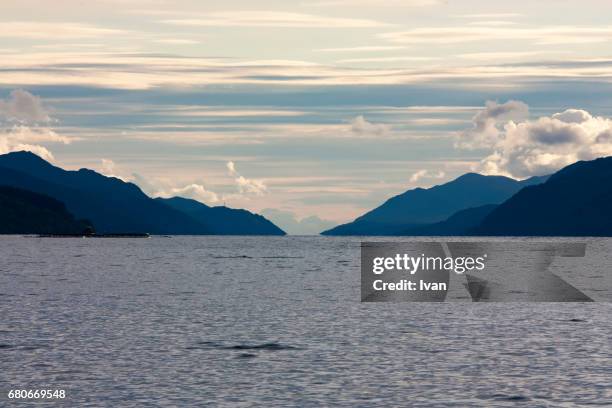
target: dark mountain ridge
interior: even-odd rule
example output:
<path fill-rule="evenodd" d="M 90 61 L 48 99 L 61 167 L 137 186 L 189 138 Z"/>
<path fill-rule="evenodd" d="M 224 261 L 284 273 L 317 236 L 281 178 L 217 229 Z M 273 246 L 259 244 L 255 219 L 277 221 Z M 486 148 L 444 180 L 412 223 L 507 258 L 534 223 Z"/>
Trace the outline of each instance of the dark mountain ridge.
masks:
<path fill-rule="evenodd" d="M 199 234 L 208 233 L 208 230 L 190 217 L 153 200 L 146 196 L 136 185 L 111 177 L 106 177 L 90 170 L 67 171 L 52 165 L 32 153 L 24 152 L 16 152 L 0 156 L 0 183 L 47 195 L 64 203 L 69 211 L 77 217 L 91 220 L 99 233 L 135 232 L 148 232 L 154 234 Z"/>
<path fill-rule="evenodd" d="M 64 204 L 48 196 L 8 186 L 0 186 L 0 234 L 82 234 L 91 231 L 91 227 L 87 221 L 76 220 L 67 210 Z"/>
<path fill-rule="evenodd" d="M 475 232 L 480 235 L 531 236 L 612 236 L 612 156 L 591 161 L 581 161 L 566 167 L 554 174 L 543 184 L 527 187 L 499 206 L 486 217 Z"/>
<path fill-rule="evenodd" d="M 460 236 L 473 235 L 475 230 L 481 223 L 497 206 L 495 203 L 483 206 L 461 210 L 454 214 L 446 220 L 441 222 L 414 227 L 403 232 L 402 235 L 411 236 Z"/>
<path fill-rule="evenodd" d="M 0 185 L 6 185 L 46 195 L 64 203 L 68 211 L 78 218 L 90 220 L 98 233 L 123 233 L 144 232 L 154 234 L 199 235 L 216 233 L 201 219 L 197 219 L 158 200 L 152 199 L 145 194 L 134 184 L 112 177 L 108 177 L 87 169 L 68 171 L 52 165 L 34 154 L 27 152 L 14 152 L 0 156 Z M 228 217 L 224 219 L 229 223 L 245 222 L 246 216 L 239 219 Z"/>
<path fill-rule="evenodd" d="M 199 222 L 207 226 L 213 234 L 226 235 L 285 235 L 285 232 L 261 215 L 255 214 L 243 209 L 234 209 L 223 206 L 210 207 L 196 200 L 179 197 L 173 197 L 171 198 L 158 198 L 155 199 L 190 216 Z"/>
<path fill-rule="evenodd" d="M 522 181 L 518 181 L 504 176 L 487 176 L 474 173 L 467 173 L 447 183 L 426 189 L 420 188 L 410 190 L 391 198 L 381 205 L 350 223 L 338 226 L 322 233 L 324 235 L 403 235 L 407 232 L 425 225 L 444 221 L 457 212 L 465 209 L 501 203 L 526 186 L 542 183 L 547 177 L 535 177 Z"/>

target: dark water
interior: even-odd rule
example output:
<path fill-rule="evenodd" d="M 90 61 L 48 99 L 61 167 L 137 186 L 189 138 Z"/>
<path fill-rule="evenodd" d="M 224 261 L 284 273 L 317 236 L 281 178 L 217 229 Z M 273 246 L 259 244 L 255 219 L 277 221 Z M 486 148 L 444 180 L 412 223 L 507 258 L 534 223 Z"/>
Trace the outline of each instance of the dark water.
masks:
<path fill-rule="evenodd" d="M 485 406 L 571 407 L 580 406 L 612 406 L 612 305 L 608 303 L 525 303 L 363 304 L 359 302 L 359 239 L 311 237 L 305 238 L 182 237 L 141 239 L 51 239 L 0 237 L 0 391 L 0 406 L 28 406 L 28 402 L 6 402 L 8 389 L 66 389 L 65 406 L 331 406 Z M 588 244 L 603 265 L 611 265 L 612 241 L 600 240 Z M 575 272 L 587 276 L 594 273 L 589 268 Z"/>

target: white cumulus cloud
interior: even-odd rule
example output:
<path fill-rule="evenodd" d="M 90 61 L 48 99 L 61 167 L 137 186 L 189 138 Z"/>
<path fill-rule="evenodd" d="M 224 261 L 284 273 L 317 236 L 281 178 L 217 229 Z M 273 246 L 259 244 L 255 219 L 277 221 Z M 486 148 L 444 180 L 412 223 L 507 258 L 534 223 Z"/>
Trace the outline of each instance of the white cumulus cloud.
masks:
<path fill-rule="evenodd" d="M 473 127 L 462 132 L 456 142 L 456 146 L 461 148 L 472 149 L 488 147 L 499 138 L 500 129 L 497 127 L 501 123 L 505 123 L 511 120 L 521 120 L 527 118 L 529 114 L 529 109 L 527 105 L 522 102 L 512 100 L 502 104 L 492 101 L 487 101 L 485 108 L 477 113 L 472 119 Z"/>
<path fill-rule="evenodd" d="M 101 170 L 102 174 L 109 176 L 114 176 L 116 164 L 113 160 L 102 158 L 101 161 Z"/>
<path fill-rule="evenodd" d="M 172 188 L 168 190 L 159 192 L 154 195 L 161 197 L 167 197 L 179 196 L 183 197 L 190 198 L 200 201 L 207 204 L 219 202 L 219 196 L 214 192 L 206 189 L 202 184 L 190 184 L 183 187 Z"/>
<path fill-rule="evenodd" d="M 46 160 L 54 161 L 53 155 L 44 144 L 51 143 L 68 144 L 76 139 L 60 135 L 46 125 L 53 120 L 39 97 L 23 90 L 13 90 L 6 99 L 0 99 L 0 154 L 22 150 L 31 151 Z"/>
<path fill-rule="evenodd" d="M 15 143 L 43 143 L 48 142 L 65 144 L 69 144 L 76 139 L 66 136 L 60 135 L 51 129 L 46 127 L 33 127 L 22 125 L 15 125 L 7 129 L 4 135 L 7 139 L 12 141 Z"/>
<path fill-rule="evenodd" d="M 188 184 L 183 186 L 169 183 L 162 180 L 149 178 L 134 172 L 130 173 L 125 167 L 118 165 L 111 159 L 101 158 L 100 172 L 109 177 L 114 177 L 122 180 L 126 182 L 131 182 L 137 185 L 145 193 L 153 197 L 171 198 L 177 196 L 194 199 L 207 204 L 214 204 L 220 202 L 221 198 L 216 192 L 209 190 L 202 184 L 194 183 Z"/>
<path fill-rule="evenodd" d="M 226 163 L 226 166 L 231 176 L 235 176 L 237 173 L 235 165 L 236 164 L 232 161 L 230 161 Z"/>
<path fill-rule="evenodd" d="M 129 175 L 123 167 L 118 165 L 111 159 L 102 158 L 101 160 L 100 173 L 106 176 L 111 177 L 117 178 L 125 182 L 133 182 L 142 177 L 136 174 Z M 137 184 L 144 190 L 137 182 Z M 148 183 L 145 184 L 148 185 Z"/>
<path fill-rule="evenodd" d="M 412 174 L 412 175 L 409 180 L 410 183 L 415 183 L 423 179 L 441 179 L 445 177 L 445 172 L 443 171 L 431 171 L 423 169 Z"/>
<path fill-rule="evenodd" d="M 0 137 L 0 154 L 4 154 L 15 151 L 28 151 L 33 153 L 48 161 L 54 161 L 54 157 L 52 153 L 46 148 L 42 146 L 38 145 L 24 144 L 21 143 L 17 144 L 12 144 L 8 143 L 6 139 Z"/>
<path fill-rule="evenodd" d="M 360 115 L 350 121 L 350 128 L 352 133 L 358 135 L 375 135 L 380 136 L 389 133 L 390 129 L 389 125 L 378 123 L 379 124 L 372 123 L 366 120 L 364 116 Z"/>
<path fill-rule="evenodd" d="M 267 187 L 264 181 L 259 179 L 252 179 L 246 178 L 239 174 L 233 161 L 229 161 L 225 164 L 231 177 L 233 177 L 238 189 L 241 194 L 245 194 L 262 195 L 267 192 Z"/>
<path fill-rule="evenodd" d="M 6 100 L 0 100 L 0 116 L 8 121 L 33 124 L 34 123 L 49 122 L 51 119 L 48 112 L 42 103 L 39 97 L 32 94 L 24 90 L 18 89 L 12 91 Z"/>
<path fill-rule="evenodd" d="M 580 160 L 588 160 L 612 155 L 612 119 L 600 116 L 594 116 L 584 110 L 572 109 L 533 120 L 526 118 L 519 120 L 515 119 L 527 113 L 526 106 L 519 102 L 512 101 L 501 105 L 489 102 L 486 108 L 474 117 L 472 129 L 459 133 L 457 147 L 471 148 L 476 147 L 488 149 L 492 152 L 481 161 L 479 170 L 486 174 L 500 174 L 521 178 L 552 173 L 565 166 Z"/>

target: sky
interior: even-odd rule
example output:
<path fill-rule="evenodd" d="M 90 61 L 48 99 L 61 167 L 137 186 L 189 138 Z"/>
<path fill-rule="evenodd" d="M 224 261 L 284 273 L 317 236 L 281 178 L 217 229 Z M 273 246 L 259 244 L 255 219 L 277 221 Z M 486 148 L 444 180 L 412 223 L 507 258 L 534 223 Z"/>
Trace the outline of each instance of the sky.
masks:
<path fill-rule="evenodd" d="M 66 169 L 88 168 L 138 184 L 150 196 L 186 196 L 213 205 L 226 205 L 262 213 L 293 234 L 310 234 L 350 220 L 406 189 L 441 184 L 470 171 L 521 178 L 550 173 L 570 163 L 612 154 L 612 2 L 601 0 L 555 0 L 500 2 L 477 0 L 317 0 L 287 1 L 101 0 L 94 2 L 70 0 L 3 0 L 0 6 L 0 153 L 28 149 Z"/>

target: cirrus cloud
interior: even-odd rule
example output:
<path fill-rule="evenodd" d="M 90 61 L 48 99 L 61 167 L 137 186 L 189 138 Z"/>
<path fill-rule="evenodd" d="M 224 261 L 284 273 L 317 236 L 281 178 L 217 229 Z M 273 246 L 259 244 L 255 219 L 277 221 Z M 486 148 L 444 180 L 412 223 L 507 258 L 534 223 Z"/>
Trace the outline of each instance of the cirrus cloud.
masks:
<path fill-rule="evenodd" d="M 4 21 L 0 26 L 0 38 L 48 39 L 52 38 L 56 40 L 66 40 L 80 38 L 102 38 L 111 35 L 125 34 L 125 30 L 113 29 L 80 23 L 66 22 L 57 22 L 25 21 Z"/>
<path fill-rule="evenodd" d="M 348 6 L 352 7 L 365 6 L 376 6 L 377 8 L 384 7 L 422 7 L 438 5 L 442 3 L 442 0 L 386 0 L 382 2 L 379 0 L 323 0 L 319 1 L 313 1 L 306 3 L 302 3 L 306 6 L 324 7 L 339 6 Z"/>
<path fill-rule="evenodd" d="M 230 11 L 228 12 L 216 12 L 208 13 L 204 16 L 196 16 L 192 18 L 183 18 L 162 20 L 161 23 L 180 26 L 238 27 L 270 27 L 293 28 L 368 28 L 389 26 L 390 24 L 373 20 L 365 19 L 331 17 L 301 13 L 257 10 Z"/>
<path fill-rule="evenodd" d="M 604 42 L 612 39 L 612 26 L 559 26 L 537 27 L 509 27 L 485 26 L 481 27 L 467 26 L 456 26 L 454 27 L 420 27 L 404 31 L 384 33 L 380 34 L 379 37 L 391 42 L 403 44 L 441 44 L 489 41 L 519 40 L 533 42 L 540 45 L 593 43 Z"/>

